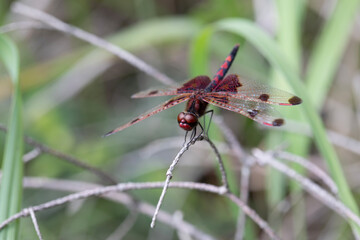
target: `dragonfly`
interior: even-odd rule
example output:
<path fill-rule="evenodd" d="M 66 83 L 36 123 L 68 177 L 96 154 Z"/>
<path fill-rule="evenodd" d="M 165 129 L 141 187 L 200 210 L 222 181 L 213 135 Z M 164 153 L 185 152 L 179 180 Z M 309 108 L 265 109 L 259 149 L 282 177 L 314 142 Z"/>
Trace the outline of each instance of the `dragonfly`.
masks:
<path fill-rule="evenodd" d="M 302 99 L 288 92 L 254 81 L 243 78 L 236 74 L 232 74 L 226 75 L 232 64 L 239 48 L 239 44 L 237 44 L 226 58 L 224 62 L 216 73 L 212 80 L 207 76 L 198 76 L 186 82 L 181 87 L 171 87 L 163 89 L 151 89 L 134 94 L 131 98 L 141 98 L 163 96 L 176 96 L 169 100 L 138 116 L 129 122 L 103 135 L 108 136 L 125 129 L 155 114 L 186 101 L 187 101 L 185 111 L 179 113 L 177 119 L 179 127 L 187 131 L 193 130 L 199 123 L 199 118 L 204 115 L 209 104 L 241 114 L 255 121 L 267 126 L 280 127 L 286 122 L 275 109 L 272 105 L 294 106 L 302 103 Z"/>

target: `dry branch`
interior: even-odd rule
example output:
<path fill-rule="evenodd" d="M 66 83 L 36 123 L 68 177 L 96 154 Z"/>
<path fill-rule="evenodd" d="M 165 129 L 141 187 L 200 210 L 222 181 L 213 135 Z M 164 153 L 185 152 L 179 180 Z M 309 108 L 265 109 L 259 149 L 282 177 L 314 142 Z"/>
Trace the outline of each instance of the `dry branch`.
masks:
<path fill-rule="evenodd" d="M 334 197 L 329 193 L 318 185 L 298 173 L 294 170 L 289 168 L 284 164 L 274 159 L 271 154 L 262 151 L 258 149 L 253 149 L 253 155 L 257 158 L 257 163 L 262 165 L 266 164 L 284 173 L 284 174 L 298 182 L 302 187 L 305 190 L 320 201 L 336 212 L 341 216 L 347 220 L 356 223 L 360 228 L 360 218 L 347 207 L 339 200 Z"/>
<path fill-rule="evenodd" d="M 24 177 L 24 188 L 45 189 L 58 191 L 73 192 L 78 192 L 96 188 L 105 187 L 100 185 L 91 183 L 71 180 L 52 179 L 36 177 Z M 136 209 L 138 212 L 148 216 L 152 216 L 155 209 L 155 207 L 145 202 L 140 201 L 135 199 L 126 193 L 120 192 L 114 192 L 107 194 L 98 196 L 122 204 L 127 207 L 131 211 Z M 172 215 L 162 210 L 160 210 L 158 217 L 158 221 L 170 226 L 177 230 L 187 232 L 196 239 L 207 240 L 215 240 L 211 236 L 206 234 L 198 229 L 196 227 L 185 221 L 178 221 L 176 224 L 172 221 L 173 217 Z"/>
<path fill-rule="evenodd" d="M 190 146 L 195 144 L 198 141 L 204 140 L 208 142 L 210 146 L 213 150 L 219 163 L 219 168 L 221 173 L 222 179 L 222 184 L 223 193 L 229 192 L 228 182 L 223 162 L 219 152 L 216 147 L 213 143 L 208 137 L 203 135 L 200 135 L 190 140 L 188 143 L 184 145 L 180 151 L 178 153 L 167 171 L 166 175 L 166 179 L 164 184 L 163 189 L 156 207 L 150 226 L 154 228 L 157 215 L 160 208 L 162 204 L 173 173 L 172 173 L 175 167 L 184 153 L 188 150 Z"/>
<path fill-rule="evenodd" d="M 29 208 L 29 211 L 33 224 L 39 239 L 40 240 L 42 240 L 43 239 L 38 225 L 35 214 L 32 208 Z"/>
<path fill-rule="evenodd" d="M 85 41 L 93 45 L 103 49 L 115 55 L 121 59 L 136 67 L 141 71 L 168 85 L 174 84 L 176 82 L 132 54 L 117 46 L 95 35 L 78 28 L 65 23 L 58 19 L 53 16 L 39 10 L 18 2 L 15 2 L 12 6 L 12 11 L 16 13 L 20 14 L 39 21 L 44 24 L 49 26 L 57 30 L 71 35 L 75 37 Z"/>
<path fill-rule="evenodd" d="M 69 202 L 94 196 L 100 196 L 118 191 L 123 192 L 121 191 L 137 190 L 148 189 L 161 188 L 164 186 L 164 182 L 156 182 L 134 183 L 128 182 L 130 183 L 123 183 L 115 185 L 102 187 L 83 191 L 68 195 L 64 197 L 53 200 L 39 205 L 33 206 L 30 208 L 35 212 L 36 212 L 62 205 Z M 223 188 L 208 184 L 189 182 L 171 182 L 169 185 L 170 188 L 179 188 L 196 190 L 203 191 L 226 196 L 232 201 L 236 204 L 262 229 L 273 239 L 279 239 L 274 232 L 264 220 L 253 210 L 245 204 L 237 197 L 231 193 L 224 193 Z M 0 230 L 2 229 L 10 223 L 22 217 L 30 216 L 29 208 L 26 208 L 9 218 L 0 224 Z"/>
<path fill-rule="evenodd" d="M 37 153 L 39 151 L 42 153 L 46 153 L 68 162 L 76 166 L 84 169 L 96 175 L 100 178 L 106 182 L 110 184 L 115 184 L 117 183 L 116 179 L 112 177 L 108 174 L 100 169 L 94 167 L 89 165 L 83 161 L 78 159 L 74 157 L 56 150 L 49 147 L 37 141 L 30 137 L 26 136 L 25 135 L 24 141 L 28 144 L 34 147 L 35 147 L 35 149 L 31 156 L 26 156 L 27 154 L 23 157 L 24 161 L 27 162 L 28 158 L 31 158 L 35 156 L 33 154 Z M 6 133 L 7 129 L 4 125 L 0 123 L 0 130 Z"/>

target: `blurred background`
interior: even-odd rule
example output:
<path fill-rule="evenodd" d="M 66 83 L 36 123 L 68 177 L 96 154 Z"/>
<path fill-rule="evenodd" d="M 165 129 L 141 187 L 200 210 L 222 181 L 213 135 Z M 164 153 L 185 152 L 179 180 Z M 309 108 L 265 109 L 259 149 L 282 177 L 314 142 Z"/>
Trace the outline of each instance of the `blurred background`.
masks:
<path fill-rule="evenodd" d="M 176 115 L 186 107 L 182 104 L 151 117 L 113 136 L 102 138 L 103 134 L 161 103 L 169 98 L 130 99 L 132 93 L 165 85 L 126 62 L 105 51 L 67 34 L 39 25 L 8 33 L 20 49 L 21 70 L 20 75 L 23 98 L 24 126 L 25 134 L 50 147 L 73 156 L 106 172 L 120 182 L 163 181 L 168 167 L 181 147 L 185 133 L 177 126 Z M 291 92 L 295 92 L 251 43 L 239 36 L 225 32 L 217 32 L 211 39 L 205 61 L 206 71 L 197 66 L 197 50 L 199 33 L 212 24 L 227 18 L 242 18 L 253 22 L 276 41 L 295 66 L 300 76 L 307 78 L 314 49 L 319 47 L 319 37 L 328 26 L 333 13 L 341 10 L 336 0 L 322 0 L 300 1 L 286 9 L 281 8 L 281 1 L 257 0 L 250 1 L 230 0 L 135 0 L 131 1 L 107 0 L 81 0 L 75 1 L 30 0 L 21 2 L 50 14 L 63 21 L 110 41 L 133 54 L 179 83 L 200 74 L 213 75 L 236 43 L 241 43 L 239 53 L 230 71 Z M 360 96 L 359 50 L 360 19 L 356 9 L 358 1 L 353 1 L 355 8 L 340 51 L 318 98 L 311 83 L 309 93 L 315 95 L 313 100 L 331 137 L 347 179 L 356 199 L 359 200 L 359 184 Z M 353 239 L 351 230 L 344 220 L 305 192 L 294 190 L 288 179 L 264 167 L 251 167 L 249 204 L 283 239 Z M 151 218 L 116 202 L 94 197 L 36 213 L 44 239 L 108 239 L 124 221 L 132 222 L 122 239 L 192 239 L 182 237 L 171 227 L 159 221 L 155 229 L 149 227 Z M 270 130 L 238 114 L 217 109 L 215 113 L 222 116 L 245 150 L 257 147 L 267 150 L 290 145 L 290 151 L 305 157 L 325 170 L 326 166 L 316 147 L 308 137 L 312 132 L 301 114 L 302 110 L 300 106 L 289 109 L 278 108 L 288 121 L 282 129 Z M 208 193 L 178 189 L 169 189 L 162 209 L 171 214 L 180 210 L 184 219 L 216 239 L 234 239 L 239 209 L 227 199 Z M 220 184 L 220 177 L 214 155 L 206 143 L 199 143 L 186 153 L 175 170 L 173 180 Z M 25 176 L 43 177 L 103 184 L 109 184 L 91 173 L 48 154 L 43 154 L 25 165 Z M 220 132 L 212 129 L 210 135 L 223 154 L 233 191 L 239 193 L 241 164 L 229 151 Z M 64 195 L 68 192 L 37 188 L 25 188 L 23 206 L 36 205 Z M 0 78 L 0 123 L 8 123 L 11 96 L 11 83 L 2 67 Z M 297 14 L 294 25 L 298 26 L 293 56 L 282 40 L 284 35 L 293 33 L 284 30 L 287 14 Z M 142 190 L 129 193 L 136 199 L 156 205 L 161 190 Z M 21 220 L 21 239 L 37 239 L 30 218 Z M 244 239 L 266 239 L 260 229 L 248 219 Z M 9 10 L 4 24 L 33 20 Z M 304 138 L 306 143 L 297 145 L 296 140 Z M 25 153 L 33 149 L 27 144 Z M 4 141 L 5 134 L 0 134 L 0 141 Z M 325 52 L 337 51 L 330 47 Z M 320 72 L 329 70 L 318 68 Z M 0 152 L 5 147 L 1 143 Z"/>

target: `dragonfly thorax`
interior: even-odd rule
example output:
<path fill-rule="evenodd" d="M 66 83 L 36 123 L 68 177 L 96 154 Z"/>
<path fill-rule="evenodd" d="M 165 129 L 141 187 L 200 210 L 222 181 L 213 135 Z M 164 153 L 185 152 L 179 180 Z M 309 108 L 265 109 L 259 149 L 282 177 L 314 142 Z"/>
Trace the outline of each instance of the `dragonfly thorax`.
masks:
<path fill-rule="evenodd" d="M 187 131 L 191 131 L 198 123 L 198 117 L 196 114 L 189 112 L 182 112 L 178 114 L 178 118 L 177 119 L 180 127 L 185 130 Z"/>

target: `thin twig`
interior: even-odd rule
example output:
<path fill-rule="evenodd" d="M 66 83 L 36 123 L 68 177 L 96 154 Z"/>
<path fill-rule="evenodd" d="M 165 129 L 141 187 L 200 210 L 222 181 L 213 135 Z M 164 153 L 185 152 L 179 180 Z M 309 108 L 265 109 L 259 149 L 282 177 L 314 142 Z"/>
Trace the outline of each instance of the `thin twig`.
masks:
<path fill-rule="evenodd" d="M 51 28 L 47 26 L 42 23 L 35 21 L 24 21 L 20 22 L 15 22 L 4 25 L 0 27 L 0 34 L 4 34 L 5 33 L 19 30 L 34 29 L 49 29 Z"/>
<path fill-rule="evenodd" d="M 171 149 L 178 149 L 180 144 L 181 145 L 184 141 L 184 137 L 165 137 L 167 138 L 157 139 L 155 140 L 150 142 L 146 145 L 145 146 L 135 150 L 126 154 L 122 157 L 123 159 L 134 158 L 138 158 L 139 156 L 143 159 L 147 159 L 158 153 L 163 151 L 167 151 Z M 232 154 L 234 153 L 230 151 L 230 149 L 226 143 L 218 141 L 213 142 L 216 146 L 219 152 L 225 154 Z M 199 144 L 193 147 L 200 151 L 205 150 L 203 151 L 208 150 L 208 146 L 201 144 Z"/>
<path fill-rule="evenodd" d="M 248 201 L 249 191 L 250 172 L 250 168 L 249 165 L 244 164 L 242 168 L 241 173 L 241 181 L 240 198 L 246 205 Z M 246 216 L 243 211 L 242 212 L 239 208 L 239 214 L 237 223 L 237 227 L 235 236 L 235 240 L 242 240 L 244 236 L 244 233 L 246 221 Z"/>
<path fill-rule="evenodd" d="M 355 139 L 341 134 L 337 132 L 331 130 L 327 130 L 327 135 L 331 143 L 335 145 L 357 154 L 360 155 L 360 141 L 359 141 Z M 310 137 L 313 137 L 313 134 L 309 124 L 304 123 L 297 121 L 291 120 L 287 120 L 287 124 L 280 128 L 272 128 L 275 130 L 280 131 L 284 131 L 298 134 Z"/>
<path fill-rule="evenodd" d="M 158 202 L 153 216 L 152 219 L 150 226 L 152 228 L 156 227 L 155 226 L 156 219 L 162 204 L 167 190 L 169 186 L 171 178 L 172 178 L 171 172 L 169 175 L 169 171 L 168 169 L 166 179 L 160 196 Z"/>
<path fill-rule="evenodd" d="M 262 165 L 266 164 L 282 172 L 286 175 L 292 179 L 296 180 L 303 188 L 313 196 L 322 202 L 341 216 L 348 220 L 352 221 L 360 227 L 360 218 L 355 214 L 347 207 L 340 201 L 334 197 L 322 188 L 307 178 L 304 177 L 292 169 L 290 169 L 284 164 L 276 160 L 268 153 L 263 152 L 259 149 L 254 149 L 253 154 L 257 160 L 257 164 L 258 163 Z"/>
<path fill-rule="evenodd" d="M 138 190 L 147 189 L 162 188 L 165 184 L 162 182 L 156 182 L 134 183 L 128 182 L 130 183 L 123 183 L 115 185 L 86 190 L 72 194 L 38 205 L 31 207 L 34 212 L 40 211 L 62 205 L 69 202 L 94 196 L 102 196 L 106 194 L 112 193 L 116 191 L 121 191 Z M 264 220 L 253 210 L 245 204 L 237 197 L 231 193 L 224 193 L 224 187 L 219 187 L 209 184 L 190 182 L 171 182 L 169 185 L 170 188 L 178 188 L 195 190 L 208 192 L 229 197 L 229 199 L 239 206 L 251 219 L 273 239 L 279 239 L 274 232 Z M 10 223 L 22 217 L 29 216 L 29 210 L 30 209 L 26 208 L 12 216 L 0 224 L 0 230 L 2 229 Z"/>
<path fill-rule="evenodd" d="M 152 229 L 153 227 L 154 229 L 157 216 L 162 204 L 167 190 L 169 186 L 170 181 L 172 177 L 172 173 L 175 167 L 184 153 L 188 150 L 190 146 L 194 144 L 198 138 L 194 139 L 195 140 L 190 141 L 184 146 L 182 148 L 178 153 L 167 171 L 166 175 L 166 179 L 160 196 L 150 225 Z"/>
<path fill-rule="evenodd" d="M 85 182 L 70 180 L 55 179 L 51 179 L 39 177 L 25 177 L 23 184 L 25 188 L 44 189 L 59 191 L 74 192 L 78 192 L 96 188 L 103 187 L 103 186 L 96 184 Z M 155 209 L 155 207 L 145 202 L 140 201 L 135 199 L 127 193 L 117 192 L 113 192 L 111 193 L 99 196 L 100 197 L 122 204 L 127 207 L 131 210 L 136 206 L 136 210 L 140 213 L 144 214 L 151 217 Z M 158 216 L 158 221 L 168 225 L 179 231 L 187 232 L 196 239 L 205 240 L 214 240 L 214 238 L 207 234 L 201 231 L 191 224 L 185 221 L 179 221 L 175 223 L 173 220 L 173 216 L 166 212 L 161 209 Z"/>
<path fill-rule="evenodd" d="M 60 198 L 38 205 L 32 207 L 33 211 L 35 212 L 58 206 L 65 204 L 65 203 L 75 201 L 75 200 L 87 198 L 93 196 L 97 196 L 117 191 L 124 191 L 133 190 L 146 189 L 159 188 L 164 186 L 164 182 L 154 182 L 136 183 L 125 183 L 114 185 L 97 188 L 83 191 L 65 196 L 65 197 Z M 207 184 L 203 184 L 190 182 L 178 182 L 169 185 L 172 187 L 181 188 L 196 189 L 220 194 L 221 189 L 215 186 Z M 28 216 L 30 211 L 26 208 L 6 220 L 0 224 L 0 230 L 8 224 L 13 221 L 21 217 Z"/>
<path fill-rule="evenodd" d="M 25 137 L 25 141 L 30 145 L 37 147 L 43 152 L 59 158 L 59 159 L 64 160 L 72 164 L 89 171 L 96 175 L 105 181 L 110 184 L 116 184 L 117 182 L 116 180 L 107 173 L 84 162 L 74 157 L 56 150 L 48 147 L 43 144 L 42 144 L 31 138 L 27 137 Z"/>
<path fill-rule="evenodd" d="M 231 148 L 234 153 L 234 155 L 242 164 L 241 187 L 240 191 L 241 195 L 241 200 L 247 205 L 249 187 L 248 189 L 249 182 L 250 168 L 252 164 L 251 159 L 247 157 L 247 155 L 241 146 L 236 137 L 230 129 L 225 123 L 222 117 L 216 116 L 215 115 L 214 120 L 223 133 L 227 142 Z M 246 216 L 244 212 L 240 210 L 239 213 L 237 225 L 237 229 L 235 235 L 235 240 L 243 239 Z"/>
<path fill-rule="evenodd" d="M 260 217 L 260 216 L 256 214 L 256 212 L 249 207 L 236 196 L 232 193 L 231 192 L 224 194 L 231 200 L 239 206 L 243 212 L 247 215 L 255 222 L 256 222 L 259 227 L 265 231 L 268 236 L 272 239 L 280 239 L 280 238 L 276 236 L 272 229 L 268 226 L 267 222 Z"/>
<path fill-rule="evenodd" d="M 224 135 L 226 140 L 234 154 L 235 157 L 242 163 L 241 178 L 241 187 L 240 192 L 241 200 L 247 205 L 249 191 L 250 169 L 253 163 L 252 159 L 248 157 L 248 156 L 242 148 L 239 142 L 234 134 L 231 130 L 225 123 L 222 117 L 214 116 L 214 122 L 216 122 L 218 126 L 221 130 Z M 237 229 L 235 235 L 235 239 L 238 240 L 243 239 L 245 224 L 246 220 L 246 216 L 244 212 L 240 210 L 239 213 L 237 225 Z"/>
<path fill-rule="evenodd" d="M 229 184 L 228 182 L 226 173 L 223 161 L 217 148 L 214 144 L 207 136 L 203 136 L 203 140 L 207 141 L 214 152 L 216 156 L 216 158 L 219 164 L 219 167 L 221 175 L 222 180 L 222 184 L 226 191 L 229 191 Z"/>
<path fill-rule="evenodd" d="M 352 82 L 352 87 L 353 93 L 352 95 L 354 99 L 355 111 L 355 113 L 357 120 L 358 127 L 360 127 L 360 98 L 359 94 L 360 90 L 360 72 L 358 72 L 355 76 Z M 357 24 L 360 26 L 360 23 Z M 359 15 L 358 18 L 359 19 L 360 19 Z M 359 38 L 360 40 L 360 37 Z"/>
<path fill-rule="evenodd" d="M 178 230 L 177 233 L 178 239 L 181 240 L 191 240 L 191 237 L 189 233 L 182 231 Z M 176 225 L 178 221 L 179 222 L 183 221 L 183 213 L 180 211 L 178 210 L 174 212 L 173 216 L 173 220 Z"/>
<path fill-rule="evenodd" d="M 37 141 L 30 137 L 26 136 L 25 135 L 24 139 L 26 143 L 38 149 L 42 152 L 47 153 L 53 156 L 57 157 L 62 160 L 64 160 L 74 165 L 87 170 L 105 181 L 110 184 L 115 184 L 117 183 L 116 179 L 115 179 L 105 172 L 101 170 L 91 166 L 80 160 L 76 158 L 69 155 L 48 147 L 45 145 Z M 7 128 L 2 124 L 0 122 L 0 130 L 6 132 L 7 132 Z"/>
<path fill-rule="evenodd" d="M 223 119 L 223 117 L 215 115 L 214 115 L 212 119 L 217 125 L 220 128 L 224 135 L 233 152 L 234 152 L 236 157 L 238 158 L 240 162 L 250 164 L 246 162 L 244 161 L 249 159 L 247 157 L 246 159 L 246 154 L 244 150 L 242 148 L 239 142 L 233 132 L 225 123 Z"/>
<path fill-rule="evenodd" d="M 338 189 L 336 185 L 332 179 L 321 169 L 316 165 L 312 163 L 312 162 L 305 159 L 300 156 L 292 154 L 292 153 L 281 151 L 276 151 L 272 153 L 274 153 L 274 157 L 289 161 L 294 162 L 302 166 L 308 170 L 310 172 L 311 172 L 324 182 L 329 188 L 333 194 L 337 195 L 338 191 Z"/>
<path fill-rule="evenodd" d="M 219 152 L 216 147 L 213 143 L 207 136 L 201 135 L 200 135 L 187 143 L 178 153 L 167 171 L 165 183 L 154 213 L 151 224 L 150 223 L 151 228 L 154 228 L 157 214 L 162 204 L 168 187 L 171 179 L 172 177 L 172 173 L 175 167 L 184 153 L 188 150 L 191 145 L 195 144 L 196 141 L 205 140 L 209 143 L 210 146 L 213 150 L 219 163 L 219 168 L 221 173 L 223 188 L 224 193 L 229 191 L 228 181 L 227 178 L 223 162 Z"/>
<path fill-rule="evenodd" d="M 360 141 L 357 140 L 344 135 L 340 134 L 339 133 L 334 131 L 329 130 L 328 129 L 327 134 L 329 138 L 332 143 L 343 148 L 359 155 L 360 155 Z"/>
<path fill-rule="evenodd" d="M 66 33 L 83 40 L 93 45 L 103 49 L 113 54 L 139 69 L 141 71 L 151 76 L 165 84 L 172 85 L 176 82 L 170 78 L 149 65 L 143 61 L 132 54 L 113 44 L 95 35 L 65 23 L 58 19 L 53 16 L 39 10 L 18 2 L 15 2 L 12 6 L 12 11 L 19 14 L 26 16 L 39 21 L 58 30 Z"/>
<path fill-rule="evenodd" d="M 34 149 L 27 153 L 23 155 L 23 159 L 24 163 L 27 163 L 41 155 L 42 153 L 41 149 L 37 147 L 34 148 Z"/>
<path fill-rule="evenodd" d="M 38 225 L 35 214 L 32 208 L 28 208 L 33 224 L 39 239 L 40 240 L 42 240 L 43 239 Z"/>

